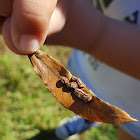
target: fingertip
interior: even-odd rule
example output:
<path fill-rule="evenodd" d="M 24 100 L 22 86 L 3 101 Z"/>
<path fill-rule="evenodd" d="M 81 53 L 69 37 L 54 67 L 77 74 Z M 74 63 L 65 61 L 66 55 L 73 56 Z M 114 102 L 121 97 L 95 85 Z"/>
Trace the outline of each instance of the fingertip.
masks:
<path fill-rule="evenodd" d="M 20 47 L 21 51 L 26 53 L 29 54 L 34 52 L 38 50 L 40 47 L 38 40 L 35 36 L 29 35 L 22 35 L 20 41 Z"/>
<path fill-rule="evenodd" d="M 26 53 L 32 53 L 38 49 L 39 49 L 39 46 L 42 46 L 45 41 L 46 37 L 47 37 L 48 31 L 51 15 L 55 7 L 57 0 L 49 1 L 51 0 L 44 0 L 40 1 L 36 0 L 32 1 L 32 0 L 16 0 L 14 1 L 12 17 L 11 29 L 12 39 L 14 44 L 21 52 Z"/>
<path fill-rule="evenodd" d="M 35 17 L 24 17 L 23 16 L 24 20 L 20 18 L 16 19 L 18 17 L 12 17 L 11 28 L 11 32 L 12 40 L 15 46 L 20 52 L 24 53 L 29 54 L 33 53 L 41 47 L 39 46 L 42 46 L 45 40 L 47 35 L 47 32 L 44 26 L 43 28 L 44 25 L 40 25 L 43 24 L 39 22 L 37 18 L 36 20 Z M 23 23 L 20 23 L 21 22 Z"/>

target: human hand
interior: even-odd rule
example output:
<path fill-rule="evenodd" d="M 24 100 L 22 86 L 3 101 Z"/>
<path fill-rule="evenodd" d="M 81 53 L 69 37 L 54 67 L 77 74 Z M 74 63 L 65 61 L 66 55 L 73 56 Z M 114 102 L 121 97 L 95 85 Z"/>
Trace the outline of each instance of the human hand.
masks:
<path fill-rule="evenodd" d="M 66 0 L 40 0 L 42 1 L 34 0 L 0 0 L 0 25 L 2 32 L 2 34 L 6 43 L 10 50 L 17 54 L 28 54 L 32 53 L 38 49 L 44 42 L 47 36 L 62 29 L 65 23 L 64 10 L 62 15 L 62 7 L 63 7 Z"/>

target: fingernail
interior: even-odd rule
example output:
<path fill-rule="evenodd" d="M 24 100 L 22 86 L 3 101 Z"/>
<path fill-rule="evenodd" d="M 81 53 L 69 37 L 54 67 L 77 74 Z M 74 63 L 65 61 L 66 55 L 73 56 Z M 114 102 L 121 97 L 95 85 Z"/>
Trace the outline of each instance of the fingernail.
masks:
<path fill-rule="evenodd" d="M 32 53 L 39 49 L 39 43 L 37 39 L 36 40 L 35 36 L 27 35 L 22 35 L 20 41 L 20 45 L 21 51 L 27 52 L 28 53 Z"/>

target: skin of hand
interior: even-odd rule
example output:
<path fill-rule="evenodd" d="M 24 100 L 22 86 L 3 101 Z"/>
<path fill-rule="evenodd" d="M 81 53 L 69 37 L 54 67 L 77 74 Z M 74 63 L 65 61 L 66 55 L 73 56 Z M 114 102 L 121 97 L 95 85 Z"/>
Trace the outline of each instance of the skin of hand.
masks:
<path fill-rule="evenodd" d="M 140 25 L 136 25 L 128 23 L 121 21 L 119 21 L 106 17 L 95 8 L 92 5 L 88 0 L 72 0 L 69 4 L 69 9 L 67 13 L 67 17 L 65 25 L 63 29 L 60 33 L 53 34 L 52 36 L 48 36 L 46 43 L 51 44 L 56 44 L 70 46 L 74 48 L 79 49 L 90 54 L 102 62 L 114 68 L 135 78 L 139 80 L 140 78 L 140 66 L 139 62 L 140 58 Z"/>
<path fill-rule="evenodd" d="M 61 14 L 60 15 L 62 6 L 66 4 L 64 0 L 59 0 L 59 2 L 56 0 L 40 0 L 42 1 L 36 0 L 0 0 L 0 28 L 2 32 L 3 37 L 7 45 L 14 53 L 19 54 L 28 54 L 32 53 L 37 50 L 41 46 L 42 46 L 48 34 L 51 34 L 60 30 L 64 25 L 65 19 L 63 14 Z M 59 24 L 59 26 L 57 26 L 51 22 L 51 17 L 56 17 L 60 20 L 59 21 L 53 20 Z"/>
<path fill-rule="evenodd" d="M 43 44 L 46 38 L 46 44 L 60 45 L 64 45 L 79 49 L 88 53 L 103 62 L 121 71 L 138 79 L 140 79 L 140 67 L 139 63 L 140 57 L 139 53 L 140 51 L 140 46 L 139 48 L 140 40 L 139 38 L 140 34 L 140 25 L 132 25 L 124 22 L 118 21 L 108 18 L 105 16 L 95 8 L 94 8 L 89 0 L 44 0 L 40 1 L 36 0 L 0 0 L 0 22 L 4 39 L 8 47 L 14 52 L 18 54 L 27 54 L 32 53 L 38 49 Z"/>

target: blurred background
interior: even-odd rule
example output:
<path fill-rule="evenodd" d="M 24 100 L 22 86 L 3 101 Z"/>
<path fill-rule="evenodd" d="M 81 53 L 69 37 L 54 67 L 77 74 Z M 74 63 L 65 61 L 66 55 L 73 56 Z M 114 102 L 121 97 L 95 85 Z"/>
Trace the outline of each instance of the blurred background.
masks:
<path fill-rule="evenodd" d="M 65 109 L 62 105 L 60 105 L 57 101 L 46 88 L 40 78 L 36 75 L 30 62 L 27 56 L 20 56 L 13 53 L 7 48 L 1 36 L 0 38 L 0 140 L 57 140 L 54 134 L 54 130 L 57 126 L 60 121 L 65 117 L 74 115 L 74 113 L 70 111 Z M 79 135 L 68 139 L 77 140 L 116 140 L 117 132 L 117 126 L 108 124 L 101 124 L 100 126 L 90 129 L 84 132 Z M 42 46 L 42 50 L 50 54 L 61 63 L 66 66 L 68 58 L 71 52 L 71 49 L 67 47 L 55 46 Z"/>

